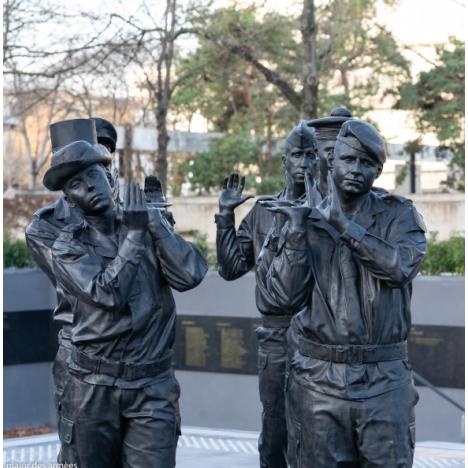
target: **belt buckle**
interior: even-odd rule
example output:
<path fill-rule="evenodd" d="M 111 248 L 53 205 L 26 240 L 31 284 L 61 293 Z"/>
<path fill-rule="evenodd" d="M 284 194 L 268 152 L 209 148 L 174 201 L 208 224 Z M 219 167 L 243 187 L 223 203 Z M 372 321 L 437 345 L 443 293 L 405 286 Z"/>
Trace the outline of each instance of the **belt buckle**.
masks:
<path fill-rule="evenodd" d="M 347 361 L 346 356 L 347 358 L 348 352 L 348 348 L 342 345 L 338 345 L 335 349 L 336 362 L 341 363 L 346 363 Z"/>
<path fill-rule="evenodd" d="M 363 363 L 363 357 L 364 353 L 363 352 L 363 348 L 358 346 L 351 346 L 349 349 L 349 354 L 348 356 L 349 360 L 349 364 L 354 365 L 358 365 Z"/>

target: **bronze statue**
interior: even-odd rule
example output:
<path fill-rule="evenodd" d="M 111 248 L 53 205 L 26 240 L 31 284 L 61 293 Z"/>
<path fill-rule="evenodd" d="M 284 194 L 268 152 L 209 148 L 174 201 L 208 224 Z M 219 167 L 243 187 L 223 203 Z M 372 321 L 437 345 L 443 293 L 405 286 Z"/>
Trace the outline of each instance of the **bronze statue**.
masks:
<path fill-rule="evenodd" d="M 266 293 L 263 283 L 259 281 L 257 273 L 256 296 L 256 305 L 262 316 L 262 326 L 257 329 L 258 345 L 259 391 L 263 408 L 262 417 L 262 429 L 259 441 L 260 464 L 262 468 L 286 468 L 287 435 L 285 415 L 284 384 L 287 356 L 286 334 L 294 311 L 287 305 L 280 305 Z M 223 189 L 219 198 L 219 212 L 215 217 L 217 228 L 217 255 L 220 275 L 227 280 L 236 280 L 254 267 L 274 218 L 258 201 L 244 218 L 236 232 L 234 222 L 234 209 L 252 196 L 242 196 L 245 179 L 234 172 L 224 180 Z M 312 185 L 311 191 L 318 199 L 319 195 L 313 184 L 317 163 L 317 144 L 314 130 L 301 121 L 290 133 L 286 140 L 283 161 L 286 178 L 286 185 L 280 193 L 273 197 L 265 197 L 261 199 L 286 203 L 305 200 L 305 184 Z M 282 223 L 278 222 L 273 234 L 264 250 L 264 255 L 273 255 L 276 251 L 280 237 Z"/>
<path fill-rule="evenodd" d="M 180 424 L 178 405 L 179 389 L 172 366 L 172 349 L 175 329 L 175 309 L 171 288 L 181 291 L 193 288 L 201 282 L 207 270 L 206 261 L 196 247 L 179 237 L 157 208 L 148 206 L 144 192 L 133 182 L 126 184 L 122 210 L 117 210 L 105 168 L 110 162 L 109 152 L 92 142 L 79 140 L 62 147 L 53 154 L 51 166 L 44 176 L 44 185 L 51 190 L 62 190 L 69 205 L 81 214 L 81 222 L 65 225 L 51 247 L 53 275 L 71 307 L 71 355 L 68 361 L 69 374 L 60 399 L 59 436 L 62 444 L 58 462 L 74 463 L 82 467 L 137 466 L 173 467 Z"/>
<path fill-rule="evenodd" d="M 398 468 L 412 466 L 415 437 L 414 405 L 417 401 L 417 393 L 413 385 L 411 369 L 407 360 L 407 339 L 411 324 L 410 311 L 411 281 L 417 273 L 426 251 L 425 227 L 422 219 L 409 200 L 386 193 L 377 195 L 370 188 L 381 171 L 386 158 L 385 143 L 373 126 L 363 121 L 353 119 L 345 122 L 338 135 L 328 182 L 329 195 L 317 206 L 269 206 L 269 210 L 288 219 L 284 242 L 274 257 L 262 256 L 258 270 L 272 300 L 296 313 L 290 328 L 291 339 L 298 347 L 292 359 L 287 385 L 289 420 L 294 426 L 295 443 L 289 445 L 288 458 L 291 467 L 304 468 L 350 466 Z"/>
<path fill-rule="evenodd" d="M 55 399 L 56 407 L 59 408 L 61 395 L 68 376 L 68 368 L 66 364 L 71 352 L 70 338 L 71 340 L 72 310 L 63 292 L 61 286 L 57 284 L 53 270 L 51 249 L 60 232 L 65 226 L 83 221 L 81 212 L 74 207 L 70 207 L 63 194 L 54 203 L 37 211 L 33 216 L 31 222 L 26 229 L 25 235 L 29 250 L 36 263 L 47 275 L 56 288 L 57 294 L 57 306 L 54 311 L 53 318 L 61 324 L 58 340 L 60 345 L 53 366 L 53 372 Z M 114 153 L 117 137 L 117 132 L 111 123 L 104 119 L 98 118 L 91 119 L 75 119 L 63 121 L 52 124 L 50 128 L 52 151 L 54 153 L 64 146 L 74 141 L 83 140 L 95 144 L 103 145 L 110 153 Z M 111 174 L 106 166 L 106 175 L 115 193 L 118 182 Z"/>

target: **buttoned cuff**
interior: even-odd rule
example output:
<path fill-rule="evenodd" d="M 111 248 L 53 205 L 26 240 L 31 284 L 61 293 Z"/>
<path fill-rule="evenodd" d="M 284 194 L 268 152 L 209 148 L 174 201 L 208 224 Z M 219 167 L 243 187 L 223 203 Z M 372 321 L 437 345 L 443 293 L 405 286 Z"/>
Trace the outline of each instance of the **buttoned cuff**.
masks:
<path fill-rule="evenodd" d="M 143 243 L 138 243 L 132 240 L 127 237 L 123 242 L 119 250 L 119 256 L 125 260 L 135 265 L 139 263 L 146 249 L 145 244 Z"/>
<path fill-rule="evenodd" d="M 172 227 L 171 227 L 169 222 L 165 217 L 161 216 L 161 220 L 158 226 L 155 227 L 151 232 L 155 239 L 157 240 L 161 240 L 170 236 L 173 232 Z"/>
<path fill-rule="evenodd" d="M 354 222 L 351 221 L 345 231 L 342 233 L 341 238 L 345 241 L 355 241 L 359 244 L 365 236 L 367 232 L 367 230 L 358 224 Z"/>
<path fill-rule="evenodd" d="M 222 229 L 227 228 L 234 226 L 235 222 L 235 218 L 234 213 L 224 214 L 217 213 L 216 215 L 215 213 L 215 222 L 216 224 L 218 229 Z"/>

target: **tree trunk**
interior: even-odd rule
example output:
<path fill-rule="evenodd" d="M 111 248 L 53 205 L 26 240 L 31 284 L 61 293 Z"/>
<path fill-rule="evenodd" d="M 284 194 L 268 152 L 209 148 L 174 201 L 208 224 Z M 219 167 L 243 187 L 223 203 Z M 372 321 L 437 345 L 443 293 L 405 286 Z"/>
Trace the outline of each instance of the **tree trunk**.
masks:
<path fill-rule="evenodd" d="M 128 181 L 132 179 L 132 136 L 133 138 L 132 126 L 129 124 L 125 124 L 124 128 L 125 142 L 122 161 L 123 163 L 123 167 L 121 170 L 124 176 L 125 181 Z"/>
<path fill-rule="evenodd" d="M 156 174 L 161 183 L 164 193 L 166 193 L 167 184 L 168 164 L 167 160 L 169 137 L 167 129 L 167 110 L 160 108 L 165 106 L 161 103 L 156 114 L 156 118 L 158 137 L 157 136 L 158 148 L 155 164 Z"/>
<path fill-rule="evenodd" d="M 301 117 L 307 119 L 315 118 L 317 116 L 318 100 L 318 90 L 319 86 L 316 35 L 317 29 L 315 19 L 315 9 L 314 0 L 304 0 L 301 18 L 301 32 L 304 52 L 302 70 L 303 98 L 301 112 Z"/>
<path fill-rule="evenodd" d="M 31 162 L 31 172 L 30 189 L 33 191 L 35 191 L 37 186 L 37 181 L 38 171 L 36 166 L 36 160 L 32 159 Z"/>

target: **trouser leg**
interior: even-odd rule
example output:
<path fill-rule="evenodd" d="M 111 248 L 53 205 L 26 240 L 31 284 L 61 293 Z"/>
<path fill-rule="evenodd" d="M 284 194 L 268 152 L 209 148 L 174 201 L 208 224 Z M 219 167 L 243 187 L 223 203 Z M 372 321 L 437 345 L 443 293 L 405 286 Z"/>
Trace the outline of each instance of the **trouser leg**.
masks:
<path fill-rule="evenodd" d="M 174 468 L 177 443 L 180 432 L 180 420 L 178 406 L 178 402 L 180 391 L 172 369 L 168 370 L 155 379 L 151 385 L 135 390 L 123 390 L 123 400 L 125 404 L 125 408 L 122 414 L 124 427 L 124 432 L 122 454 L 122 468 L 144 467 L 159 468 Z"/>
<path fill-rule="evenodd" d="M 121 390 L 115 387 L 89 384 L 70 374 L 69 379 L 63 393 L 61 404 L 61 414 L 59 424 L 59 436 L 61 443 L 61 448 L 58 459 L 59 463 L 75 464 L 80 468 L 120 468 L 122 437 L 119 402 Z"/>
<path fill-rule="evenodd" d="M 261 327 L 257 331 L 259 343 L 258 359 L 259 369 L 259 384 L 260 398 L 262 405 L 262 428 L 258 443 L 260 458 L 260 468 L 287 468 L 287 429 L 285 409 L 285 375 L 287 355 L 285 337 L 286 329 L 273 329 Z"/>
<path fill-rule="evenodd" d="M 378 396 L 361 401 L 357 417 L 357 427 L 358 447 L 361 461 L 360 466 L 367 468 L 410 468 L 413 463 L 415 436 L 415 417 L 414 408 L 418 398 L 417 392 L 411 383 L 402 387 Z"/>
<path fill-rule="evenodd" d="M 295 442 L 288 449 L 289 461 L 291 468 L 357 468 L 359 465 L 353 427 L 352 412 L 352 402 L 314 391 L 299 384 L 294 377 L 294 370 L 292 370 L 289 382 L 288 399 L 288 407 L 291 412 L 290 419 L 295 426 L 294 433 Z"/>

